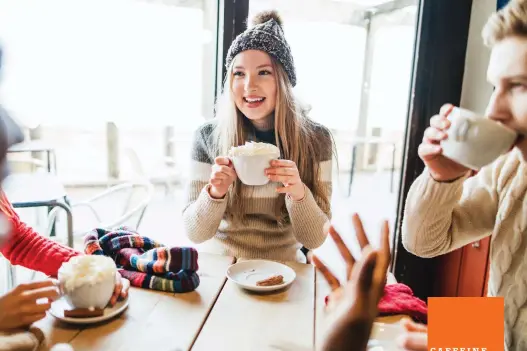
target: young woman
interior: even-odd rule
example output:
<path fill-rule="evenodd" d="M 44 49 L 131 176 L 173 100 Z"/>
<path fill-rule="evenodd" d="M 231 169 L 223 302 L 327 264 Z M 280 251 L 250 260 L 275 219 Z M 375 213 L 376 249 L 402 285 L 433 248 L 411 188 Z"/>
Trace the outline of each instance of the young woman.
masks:
<path fill-rule="evenodd" d="M 505 298 L 505 350 L 527 350 L 527 310 L 526 306 L 527 298 L 527 210 L 527 115 L 527 0 L 511 0 L 508 5 L 490 18 L 483 31 L 485 42 L 492 50 L 487 76 L 494 89 L 487 110 L 488 117 L 518 131 L 519 137 L 513 150 L 471 177 L 468 169 L 442 156 L 440 141 L 447 137 L 450 122 L 446 117 L 450 106 L 444 106 L 439 115 L 433 116 L 419 148 L 419 153 L 427 168 L 416 180 L 408 193 L 405 216 L 402 229 L 404 247 L 411 252 L 421 257 L 431 257 L 441 255 L 492 235 L 488 296 L 501 296 Z"/>
<path fill-rule="evenodd" d="M 192 155 L 193 163 L 187 201 L 183 214 L 187 235 L 193 242 L 201 243 L 212 239 L 223 254 L 239 257 L 306 261 L 300 250 L 302 246 L 308 249 L 317 248 L 324 242 L 329 224 L 330 210 L 332 154 L 333 148 L 332 138 L 328 129 L 308 118 L 292 91 L 296 83 L 296 72 L 290 48 L 285 39 L 281 19 L 275 11 L 259 13 L 253 21 L 253 26 L 237 37 L 229 49 L 226 62 L 227 72 L 223 92 L 218 103 L 215 120 L 200 127 L 195 136 Z M 231 147 L 242 145 L 249 140 L 274 144 L 280 149 L 281 158 L 272 162 L 266 172 L 270 182 L 264 186 L 255 187 L 243 185 L 238 179 L 234 167 L 226 156 Z"/>

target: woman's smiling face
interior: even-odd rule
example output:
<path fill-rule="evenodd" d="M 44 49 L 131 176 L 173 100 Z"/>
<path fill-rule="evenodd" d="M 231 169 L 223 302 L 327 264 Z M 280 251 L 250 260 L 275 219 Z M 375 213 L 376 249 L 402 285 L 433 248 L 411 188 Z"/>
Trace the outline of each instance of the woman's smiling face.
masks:
<path fill-rule="evenodd" d="M 268 117 L 274 112 L 276 103 L 277 85 L 276 77 L 271 58 L 267 53 L 257 50 L 248 50 L 242 52 L 236 56 L 233 62 L 232 75 L 232 91 L 235 103 L 237 107 L 243 114 L 246 117 L 254 123 L 260 122 Z"/>

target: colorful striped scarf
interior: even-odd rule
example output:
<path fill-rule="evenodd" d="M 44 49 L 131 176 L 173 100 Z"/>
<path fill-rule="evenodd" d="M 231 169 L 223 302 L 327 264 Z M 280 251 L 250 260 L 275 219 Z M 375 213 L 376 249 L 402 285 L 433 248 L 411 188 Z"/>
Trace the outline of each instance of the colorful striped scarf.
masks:
<path fill-rule="evenodd" d="M 182 293 L 195 290 L 199 285 L 200 281 L 197 273 L 198 269 L 198 252 L 192 247 L 167 247 L 126 227 L 120 227 L 112 230 L 97 228 L 86 234 L 84 240 L 86 254 L 95 255 L 103 255 L 111 257 L 115 262 L 122 276 L 130 281 L 131 285 L 137 287 L 170 292 Z"/>

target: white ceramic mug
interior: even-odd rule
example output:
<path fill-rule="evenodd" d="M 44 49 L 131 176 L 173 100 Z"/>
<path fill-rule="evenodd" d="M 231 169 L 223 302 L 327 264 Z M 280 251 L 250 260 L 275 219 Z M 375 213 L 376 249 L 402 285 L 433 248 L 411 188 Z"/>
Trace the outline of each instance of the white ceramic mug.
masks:
<path fill-rule="evenodd" d="M 74 257 L 68 262 L 63 263 L 58 272 L 58 279 L 61 292 L 65 299 L 72 308 L 97 308 L 104 309 L 108 304 L 113 294 L 117 270 L 114 262 L 108 256 L 86 255 Z M 85 264 L 88 263 L 100 268 L 104 267 L 107 271 L 101 272 L 86 266 L 81 269 L 75 268 L 79 261 L 83 261 Z"/>
<path fill-rule="evenodd" d="M 494 161 L 500 156 L 508 152 L 513 146 L 517 138 L 517 133 L 513 130 L 497 122 L 479 115 L 471 111 L 462 108 L 454 107 L 447 117 L 451 124 L 450 128 L 447 131 L 448 138 L 442 141 L 441 144 L 444 156 L 466 167 L 474 170 L 478 170 Z"/>
<path fill-rule="evenodd" d="M 238 177 L 243 184 L 251 186 L 261 186 L 266 184 L 270 181 L 265 173 L 265 169 L 270 168 L 270 161 L 277 159 L 277 154 L 268 154 L 247 155 L 229 156 L 229 158 L 233 164 L 233 165 Z"/>
<path fill-rule="evenodd" d="M 69 291 L 62 283 L 61 288 L 65 299 L 72 308 L 84 308 L 88 309 L 95 308 L 104 309 L 108 304 L 113 294 L 115 286 L 115 275 L 112 277 L 110 276 L 101 281 L 94 284 L 84 284 Z"/>

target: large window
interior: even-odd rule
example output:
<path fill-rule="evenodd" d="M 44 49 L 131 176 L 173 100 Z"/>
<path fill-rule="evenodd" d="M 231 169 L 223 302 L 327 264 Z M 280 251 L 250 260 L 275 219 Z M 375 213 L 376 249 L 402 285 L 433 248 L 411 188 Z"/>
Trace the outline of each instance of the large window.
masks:
<path fill-rule="evenodd" d="M 165 149 L 165 127 L 176 126 L 171 142 L 180 143 L 175 147 L 182 162 L 186 159 L 188 135 L 200 124 L 212 117 L 216 68 L 217 2 L 212 0 L 177 1 L 115 0 L 0 0 L 0 40 L 5 52 L 5 67 L 0 92 L 2 102 L 12 115 L 29 128 L 41 126 L 41 138 L 54 144 L 57 150 L 58 174 L 66 181 L 108 179 L 107 122 L 113 122 L 118 126 L 119 172 L 126 172 L 128 168 L 125 150 L 131 146 L 135 149 L 145 169 L 155 171 Z"/>

